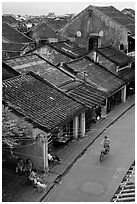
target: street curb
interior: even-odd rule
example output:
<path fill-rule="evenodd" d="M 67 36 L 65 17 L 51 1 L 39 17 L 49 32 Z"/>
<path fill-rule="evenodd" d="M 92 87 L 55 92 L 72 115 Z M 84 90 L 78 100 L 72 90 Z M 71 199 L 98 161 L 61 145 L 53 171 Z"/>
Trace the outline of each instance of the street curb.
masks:
<path fill-rule="evenodd" d="M 123 115 L 130 109 L 134 106 L 135 106 L 135 103 L 134 103 L 129 107 L 117 117 L 108 125 L 93 139 L 82 151 L 74 160 L 66 169 L 62 174 L 58 175 L 56 179 L 53 181 L 53 185 L 51 185 L 51 186 L 46 193 L 40 200 L 39 202 L 43 202 L 42 201 L 47 195 L 54 186 L 60 182 L 61 178 L 67 174 L 69 170 L 77 160 L 77 159 L 81 157 L 88 148 L 101 134 L 114 123 Z"/>

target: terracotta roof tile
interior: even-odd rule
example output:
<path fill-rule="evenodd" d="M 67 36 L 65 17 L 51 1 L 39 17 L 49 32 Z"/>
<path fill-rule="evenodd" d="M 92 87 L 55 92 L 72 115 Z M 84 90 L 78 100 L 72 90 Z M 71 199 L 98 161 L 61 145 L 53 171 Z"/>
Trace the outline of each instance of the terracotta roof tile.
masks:
<path fill-rule="evenodd" d="M 18 23 L 18 21 L 12 16 L 2 16 L 2 23 L 10 23 L 11 24 Z"/>
<path fill-rule="evenodd" d="M 11 107 L 17 111 L 22 114 L 27 118 L 31 119 L 34 122 L 42 127 L 46 128 L 47 132 L 69 119 L 73 119 L 73 116 L 84 109 L 84 106 L 62 92 L 48 82 L 42 79 L 38 76 L 31 72 L 27 74 L 21 75 L 3 82 L 3 87 L 5 87 L 5 96 Z"/>
<path fill-rule="evenodd" d="M 57 65 L 62 62 L 68 62 L 72 60 L 72 58 L 65 53 L 57 49 L 55 48 L 57 47 L 53 47 L 52 44 L 46 43 L 48 44 L 46 44 L 43 46 L 37 49 L 37 50 L 34 52 L 38 54 L 48 61 L 55 65 Z"/>
<path fill-rule="evenodd" d="M 61 70 L 57 67 L 52 64 L 39 56 L 40 55 L 34 54 L 30 54 L 32 55 L 27 55 L 10 59 L 5 60 L 4 63 L 11 67 L 17 71 L 21 74 L 25 73 L 29 71 L 31 71 L 37 74 L 43 78 L 47 80 L 51 83 L 57 86 L 59 86 L 63 83 L 67 81 L 71 81 L 75 80 L 75 78 L 70 76 L 70 75 Z"/>
<path fill-rule="evenodd" d="M 14 43 L 32 43 L 33 41 L 33 40 L 29 38 L 17 30 L 13 28 L 9 25 L 7 23 L 3 23 L 2 26 L 2 37 L 3 37 L 10 41 Z"/>
<path fill-rule="evenodd" d="M 109 59 L 111 61 L 115 63 L 120 66 L 122 66 L 126 65 L 132 61 L 132 58 L 128 56 L 124 53 L 118 50 L 117 50 L 114 48 L 110 46 L 109 47 L 101 48 L 99 48 L 97 52 L 98 52 Z"/>
<path fill-rule="evenodd" d="M 12 52 L 16 51 L 20 51 L 24 50 L 27 45 L 22 43 L 16 43 L 18 44 L 14 43 L 2 43 L 2 51 Z"/>
<path fill-rule="evenodd" d="M 122 70 L 118 71 L 118 75 L 122 76 L 121 77 L 129 82 L 131 81 L 135 81 L 135 69 L 133 66 L 132 68 L 128 67 L 124 69 L 120 69 Z"/>
<path fill-rule="evenodd" d="M 66 63 L 67 66 L 73 69 L 73 70 L 78 72 L 78 76 L 82 77 L 83 79 L 84 73 L 86 73 L 85 80 L 88 80 L 92 83 L 90 84 L 94 84 L 100 87 L 100 90 L 104 91 L 108 94 L 111 94 L 121 87 L 125 84 L 124 80 L 121 79 L 117 76 L 109 71 L 105 68 L 96 63 L 95 64 L 92 60 L 85 58 L 87 57 L 83 57 L 83 58 L 77 60 L 71 61 L 73 62 Z"/>
<path fill-rule="evenodd" d="M 114 20 L 118 23 L 124 26 L 128 29 L 129 29 L 132 35 L 135 35 L 135 20 L 129 17 L 115 8 L 116 7 L 110 6 L 106 7 L 95 7 L 99 10 L 106 15 Z"/>
<path fill-rule="evenodd" d="M 106 93 L 96 89 L 96 88 L 92 86 L 85 83 L 72 82 L 72 83 L 67 84 L 61 87 L 61 89 L 65 90 L 68 94 L 77 100 L 78 100 L 82 103 L 86 105 L 85 106 L 92 108 L 97 105 L 103 105 L 105 104 L 105 100 L 107 96 L 107 94 Z"/>
<path fill-rule="evenodd" d="M 75 59 L 82 56 L 86 55 L 88 52 L 86 49 L 87 48 L 82 48 L 73 43 L 69 42 L 60 42 L 56 43 L 51 44 L 56 48 L 60 50 L 68 55 L 74 59 Z"/>

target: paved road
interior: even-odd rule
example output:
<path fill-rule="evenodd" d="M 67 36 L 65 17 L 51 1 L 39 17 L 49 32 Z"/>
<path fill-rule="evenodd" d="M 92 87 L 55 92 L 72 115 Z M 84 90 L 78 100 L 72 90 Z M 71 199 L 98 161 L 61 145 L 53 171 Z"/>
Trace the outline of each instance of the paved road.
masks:
<path fill-rule="evenodd" d="M 111 126 L 91 145 L 80 159 L 76 162 L 72 168 L 68 173 L 62 180 L 61 185 L 56 185 L 49 193 L 43 201 L 44 202 L 109 202 L 113 196 L 127 171 L 133 161 L 134 161 L 135 157 L 135 109 L 133 106 L 129 111 L 125 113 L 122 117 Z M 108 135 L 111 140 L 111 148 L 109 157 L 105 158 L 105 160 L 101 163 L 99 160 L 100 144 L 103 139 L 104 135 Z"/>

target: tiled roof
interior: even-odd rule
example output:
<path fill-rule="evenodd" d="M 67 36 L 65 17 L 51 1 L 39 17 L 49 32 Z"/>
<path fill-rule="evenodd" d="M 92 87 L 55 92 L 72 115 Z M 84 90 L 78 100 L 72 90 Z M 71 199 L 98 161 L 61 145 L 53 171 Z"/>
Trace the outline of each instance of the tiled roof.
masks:
<path fill-rule="evenodd" d="M 22 43 L 2 43 L 2 51 L 12 52 L 16 51 L 20 51 L 24 50 L 27 45 Z"/>
<path fill-rule="evenodd" d="M 126 8 L 121 11 L 121 12 L 129 16 L 130 17 L 135 19 L 135 10 L 129 8 L 129 9 Z"/>
<path fill-rule="evenodd" d="M 4 80 L 15 77 L 16 76 L 20 75 L 17 71 L 8 66 L 3 63 L 2 64 L 2 80 Z"/>
<path fill-rule="evenodd" d="M 33 41 L 29 38 L 20 32 L 13 28 L 9 25 L 7 23 L 3 23 L 2 26 L 2 37 L 3 37 L 9 40 L 14 43 L 32 43 Z"/>
<path fill-rule="evenodd" d="M 54 26 L 55 29 L 58 30 L 63 27 L 63 26 L 67 24 L 68 20 L 66 19 L 55 19 L 47 18 L 46 20 L 53 26 Z"/>
<path fill-rule="evenodd" d="M 56 38 L 58 38 L 58 35 L 56 33 L 56 29 L 52 26 L 54 25 L 51 25 L 48 21 L 44 20 L 42 21 L 36 25 L 31 28 L 27 33 L 33 37 L 33 33 L 37 33 L 34 35 L 40 39 Z"/>
<path fill-rule="evenodd" d="M 18 22 L 14 17 L 10 16 L 2 16 L 2 23 L 6 23 L 13 24 Z"/>
<path fill-rule="evenodd" d="M 122 70 L 118 71 L 118 75 L 122 77 L 124 77 L 122 78 L 128 81 L 128 82 L 135 81 L 135 68 L 134 67 L 130 68 L 132 67 L 128 67 L 124 69 L 120 69 Z"/>
<path fill-rule="evenodd" d="M 86 49 L 87 48 L 82 48 L 73 43 L 66 41 L 64 42 L 52 43 L 53 46 L 58 49 L 67 54 L 74 59 L 75 59 L 82 56 L 86 55 L 88 53 Z"/>
<path fill-rule="evenodd" d="M 5 60 L 4 63 L 16 70 L 20 73 L 22 74 L 28 72 L 28 71 L 32 71 L 37 74 L 43 78 L 47 80 L 51 83 L 57 86 L 59 86 L 63 83 L 67 81 L 72 81 L 75 79 L 68 74 L 63 71 L 62 71 L 57 67 L 52 64 L 39 56 L 40 55 L 34 54 L 30 54 L 32 55 L 27 55 Z"/>
<path fill-rule="evenodd" d="M 120 88 L 125 84 L 124 80 L 121 79 L 117 76 L 109 71 L 105 68 L 89 59 L 88 59 L 85 57 L 83 57 L 83 58 L 72 61 L 73 62 L 66 63 L 66 65 L 75 71 L 76 71 L 78 72 L 78 76 L 84 75 L 85 72 L 86 76 L 85 74 L 85 80 L 89 79 L 88 80 L 92 83 L 91 84 L 95 83 L 94 84 L 101 87 L 103 91 L 107 92 L 106 93 L 111 95 L 114 92 Z"/>
<path fill-rule="evenodd" d="M 114 20 L 118 23 L 126 27 L 130 31 L 132 35 L 135 35 L 135 20 L 129 17 L 118 10 L 112 6 L 107 6 L 109 7 L 94 7 L 96 8 L 103 13 L 109 17 Z"/>
<path fill-rule="evenodd" d="M 111 61 L 115 63 L 120 66 L 122 66 L 126 65 L 133 60 L 132 59 L 132 58 L 128 56 L 122 52 L 118 50 L 117 50 L 114 48 L 110 46 L 109 47 L 101 48 L 100 48 L 96 51 L 98 52 L 103 55 L 103 56 L 107 58 Z"/>
<path fill-rule="evenodd" d="M 62 62 L 68 62 L 72 60 L 72 58 L 65 53 L 57 49 L 55 48 L 57 47 L 53 47 L 52 44 L 47 43 L 46 45 L 45 43 L 45 45 L 41 47 L 34 51 L 38 54 L 48 61 L 55 65 L 57 65 Z"/>
<path fill-rule="evenodd" d="M 84 109 L 84 106 L 71 98 L 48 82 L 44 80 L 40 77 L 31 72 L 27 74 L 26 74 L 7 80 L 6 79 L 3 83 L 3 87 L 5 87 L 5 97 L 8 102 L 9 102 L 9 106 L 25 116 L 27 118 L 31 120 L 42 127 L 43 127 L 48 131 L 58 126 L 62 123 L 66 122 L 66 120 L 69 120 L 73 118 L 73 117 Z"/>
<path fill-rule="evenodd" d="M 85 104 L 85 106 L 92 108 L 96 105 L 105 105 L 105 100 L 107 96 L 107 94 L 106 93 L 96 89 L 92 86 L 85 83 L 72 82 L 72 83 L 67 84 L 61 87 L 61 89 L 65 90 L 68 94 L 77 100 L 84 104 Z"/>

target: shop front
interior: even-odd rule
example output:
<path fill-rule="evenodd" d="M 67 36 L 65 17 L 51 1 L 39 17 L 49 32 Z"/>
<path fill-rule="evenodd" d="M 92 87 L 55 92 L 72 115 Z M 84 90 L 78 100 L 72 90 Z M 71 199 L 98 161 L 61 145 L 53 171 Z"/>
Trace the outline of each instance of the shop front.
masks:
<path fill-rule="evenodd" d="M 113 95 L 109 97 L 108 96 L 107 109 L 107 113 L 108 113 L 116 106 L 121 103 L 122 99 L 121 90 L 120 90 Z"/>

